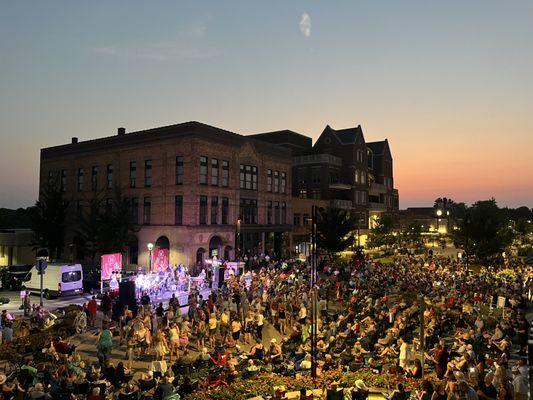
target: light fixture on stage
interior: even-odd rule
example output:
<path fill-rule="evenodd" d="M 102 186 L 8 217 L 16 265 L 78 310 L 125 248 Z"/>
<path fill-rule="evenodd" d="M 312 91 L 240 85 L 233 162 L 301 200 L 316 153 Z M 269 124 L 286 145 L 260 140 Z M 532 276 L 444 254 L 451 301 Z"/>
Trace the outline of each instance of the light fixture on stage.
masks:
<path fill-rule="evenodd" d="M 147 247 L 149 251 L 149 270 L 151 273 L 152 265 L 152 251 L 154 247 L 154 244 L 152 243 L 148 243 Z"/>

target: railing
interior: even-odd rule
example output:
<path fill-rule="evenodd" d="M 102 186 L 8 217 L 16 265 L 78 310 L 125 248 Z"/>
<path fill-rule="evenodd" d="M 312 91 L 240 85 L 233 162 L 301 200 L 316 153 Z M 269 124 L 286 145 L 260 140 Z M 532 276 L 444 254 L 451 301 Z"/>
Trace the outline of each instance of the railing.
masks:
<path fill-rule="evenodd" d="M 338 157 L 328 154 L 312 154 L 310 155 L 306 155 L 293 157 L 293 164 L 296 165 L 312 164 L 319 163 L 325 163 L 337 166 L 342 166 L 342 159 Z"/>
<path fill-rule="evenodd" d="M 348 200 L 335 199 L 331 200 L 331 206 L 332 208 L 345 209 L 351 209 L 353 205 L 352 202 L 353 201 Z"/>

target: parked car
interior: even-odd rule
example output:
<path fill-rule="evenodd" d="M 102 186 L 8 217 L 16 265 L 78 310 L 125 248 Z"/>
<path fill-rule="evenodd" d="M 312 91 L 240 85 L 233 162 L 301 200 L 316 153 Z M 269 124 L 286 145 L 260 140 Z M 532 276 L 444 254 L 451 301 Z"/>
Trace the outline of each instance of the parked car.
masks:
<path fill-rule="evenodd" d="M 2 269 L 0 272 L 1 288 L 7 290 L 18 290 L 22 288 L 23 283 L 27 281 L 30 277 L 29 273 L 33 266 L 34 265 L 12 265 Z"/>

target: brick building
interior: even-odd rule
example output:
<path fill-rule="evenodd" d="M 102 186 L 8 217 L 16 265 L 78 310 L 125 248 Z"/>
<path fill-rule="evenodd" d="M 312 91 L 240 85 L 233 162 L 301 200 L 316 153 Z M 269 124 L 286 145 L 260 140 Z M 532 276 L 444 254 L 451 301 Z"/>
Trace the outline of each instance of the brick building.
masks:
<path fill-rule="evenodd" d="M 372 228 L 380 216 L 386 213 L 396 213 L 399 207 L 398 192 L 394 187 L 393 170 L 393 161 L 388 141 L 366 142 L 360 125 L 354 128 L 336 130 L 327 125 L 313 146 L 311 139 L 298 133 L 286 130 L 252 135 L 257 139 L 276 144 L 291 150 L 293 154 L 292 181 L 294 235 L 293 242 L 297 244 L 308 239 L 309 231 L 306 216 L 311 215 L 311 205 L 321 206 L 328 205 L 334 207 L 349 210 L 359 216 L 359 226 L 363 244 L 368 230 Z"/>
<path fill-rule="evenodd" d="M 70 144 L 41 149 L 40 183 L 41 188 L 50 177 L 59 177 L 62 189 L 70 203 L 70 213 L 83 212 L 91 198 L 102 190 L 107 199 L 112 197 L 115 186 L 120 186 L 122 194 L 130 200 L 132 220 L 140 227 L 128 249 L 126 263 L 147 266 L 149 262 L 148 242 L 170 250 L 170 264 L 182 263 L 191 265 L 215 255 L 232 260 L 238 251 L 241 255 L 275 251 L 280 254 L 284 246 L 288 247 L 292 225 L 291 192 L 292 170 L 291 150 L 197 122 L 188 122 L 170 126 L 129 133 L 122 127 L 114 136 L 80 142 L 75 137 Z M 68 233 L 66 245 L 76 241 L 73 225 Z"/>

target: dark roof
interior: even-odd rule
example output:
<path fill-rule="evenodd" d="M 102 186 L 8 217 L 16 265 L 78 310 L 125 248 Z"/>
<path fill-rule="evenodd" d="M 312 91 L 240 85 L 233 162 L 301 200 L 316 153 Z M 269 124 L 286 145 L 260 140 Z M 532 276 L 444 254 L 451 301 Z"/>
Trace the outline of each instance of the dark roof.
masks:
<path fill-rule="evenodd" d="M 339 130 L 336 130 L 327 125 L 325 129 L 330 131 L 334 133 L 340 141 L 341 143 L 346 144 L 350 144 L 355 143 L 358 135 L 363 135 L 362 129 L 360 125 L 356 127 L 343 129 Z"/>
<path fill-rule="evenodd" d="M 376 155 L 383 154 L 384 149 L 387 144 L 387 140 L 386 139 L 382 141 L 371 142 L 367 142 L 366 144 L 369 149 Z"/>
<path fill-rule="evenodd" d="M 213 141 L 224 142 L 229 142 L 235 145 L 242 145 L 246 142 L 251 142 L 257 144 L 264 152 L 281 156 L 290 156 L 290 152 L 273 144 L 266 143 L 252 137 L 245 136 L 196 121 L 190 121 L 188 122 L 122 134 L 61 145 L 41 149 L 41 157 L 46 158 L 66 155 L 69 154 L 79 154 L 104 148 L 119 147 L 129 145 L 148 144 L 152 142 L 156 139 L 170 139 L 197 135 Z"/>

